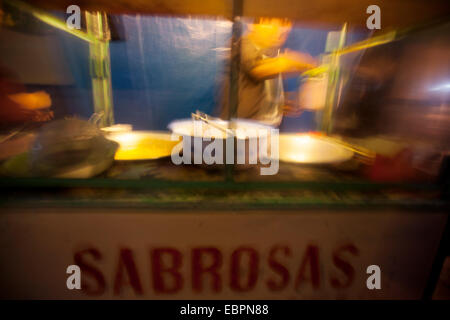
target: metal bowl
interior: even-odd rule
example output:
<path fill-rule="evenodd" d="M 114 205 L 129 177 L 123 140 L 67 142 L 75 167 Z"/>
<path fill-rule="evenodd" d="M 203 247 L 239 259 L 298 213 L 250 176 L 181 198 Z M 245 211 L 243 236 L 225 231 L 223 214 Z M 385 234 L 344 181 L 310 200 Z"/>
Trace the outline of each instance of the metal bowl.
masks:
<path fill-rule="evenodd" d="M 354 152 L 343 146 L 335 142 L 326 140 L 325 138 L 316 137 L 309 134 L 280 134 L 279 139 L 279 160 L 285 162 L 307 164 L 334 164 L 343 162 L 349 160 L 353 157 Z"/>
<path fill-rule="evenodd" d="M 119 143 L 119 148 L 115 155 L 115 160 L 126 160 L 130 161 L 137 160 L 148 160 L 157 159 L 170 156 L 173 148 L 180 140 L 176 138 L 172 139 L 172 133 L 160 131 L 126 131 L 124 132 L 114 132 L 107 135 L 107 138 L 116 142 Z"/>

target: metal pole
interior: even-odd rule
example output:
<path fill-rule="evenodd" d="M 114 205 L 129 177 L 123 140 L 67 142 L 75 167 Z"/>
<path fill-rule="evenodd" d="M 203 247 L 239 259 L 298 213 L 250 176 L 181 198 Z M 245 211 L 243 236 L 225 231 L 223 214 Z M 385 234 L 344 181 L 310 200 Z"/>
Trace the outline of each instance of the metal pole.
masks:
<path fill-rule="evenodd" d="M 241 49 L 240 42 L 242 34 L 242 25 L 241 18 L 243 11 L 243 0 L 233 0 L 233 13 L 232 18 L 233 24 L 232 29 L 231 50 L 230 84 L 229 97 L 228 116 L 229 124 L 231 124 L 231 119 L 237 117 L 237 112 L 239 101 L 239 84 L 240 62 Z M 225 181 L 233 181 L 234 164 L 226 164 L 225 169 Z M 233 138 L 234 148 L 237 143 L 236 138 Z"/>
<path fill-rule="evenodd" d="M 110 36 L 110 31 L 107 22 L 106 14 L 98 12 L 86 12 L 86 22 L 88 34 L 96 40 L 89 43 L 89 55 L 90 70 L 92 82 L 92 91 L 94 107 L 94 112 L 100 116 L 100 126 L 102 127 L 114 125 L 114 119 L 112 93 L 110 58 L 109 44 Z"/>

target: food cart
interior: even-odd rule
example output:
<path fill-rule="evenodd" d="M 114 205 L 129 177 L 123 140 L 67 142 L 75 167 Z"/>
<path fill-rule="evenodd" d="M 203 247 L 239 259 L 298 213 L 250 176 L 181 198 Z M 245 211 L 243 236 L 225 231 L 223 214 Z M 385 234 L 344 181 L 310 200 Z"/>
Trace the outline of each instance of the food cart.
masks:
<path fill-rule="evenodd" d="M 44 2 L 34 1 L 4 1 L 4 16 L 12 18 L 8 31 L 15 32 L 29 21 L 53 30 L 64 48 L 60 65 L 48 52 L 44 54 L 59 74 L 33 83 L 30 76 L 19 78 L 31 88 L 48 90 L 53 100 L 54 119 L 43 125 L 25 124 L 2 132 L 0 220 L 1 294 L 2 298 L 65 299 L 410 299 L 431 298 L 448 249 L 448 168 L 450 113 L 448 87 L 448 6 L 439 0 L 425 5 L 403 1 L 378 1 L 382 16 L 382 30 L 366 30 L 367 8 L 373 1 L 330 1 L 309 2 L 235 0 L 231 1 L 77 1 L 83 16 L 81 30 L 67 27 L 69 1 Z M 286 119 L 275 138 L 257 145 L 269 152 L 269 161 L 238 165 L 237 158 L 250 156 L 252 136 L 240 138 L 238 130 L 257 125 L 253 122 L 235 118 L 219 119 L 214 115 L 214 82 L 225 61 L 224 52 L 239 57 L 240 39 L 255 16 L 291 18 L 298 36 L 287 39 L 293 47 L 302 36 L 311 41 L 299 49 L 308 49 L 317 38 L 321 64 L 287 84 L 298 91 L 299 85 L 321 80 L 321 91 L 320 108 L 300 115 L 307 123 Z M 240 58 L 231 59 L 229 72 L 231 109 L 236 112 L 239 96 Z M 81 290 L 67 288 L 67 268 L 73 264 L 81 269 Z M 221 156 L 215 150 L 216 163 L 210 167 L 205 159 L 195 159 L 197 146 L 204 157 L 214 141 L 220 140 Z M 370 265 L 379 267 L 382 287 L 374 288 L 369 285 Z M 214 134 L 195 133 L 196 122 L 209 127 Z M 237 147 L 242 139 L 242 150 L 228 157 L 227 143 Z M 20 51 L 5 61 L 15 61 L 21 53 L 30 60 L 30 53 Z M 362 82 L 357 74 L 370 75 L 376 82 Z M 262 174 L 264 168 L 276 166 L 275 173 Z M 17 38 L 21 49 L 30 38 Z"/>

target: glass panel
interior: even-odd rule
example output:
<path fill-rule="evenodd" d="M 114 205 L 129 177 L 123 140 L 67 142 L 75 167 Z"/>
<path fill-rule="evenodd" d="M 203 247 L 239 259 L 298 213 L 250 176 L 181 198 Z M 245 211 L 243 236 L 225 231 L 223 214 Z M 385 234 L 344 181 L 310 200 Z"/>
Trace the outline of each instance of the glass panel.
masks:
<path fill-rule="evenodd" d="M 144 181 L 157 186 L 159 181 L 217 183 L 261 183 L 274 182 L 274 188 L 281 188 L 284 183 L 330 183 L 334 185 L 353 183 L 436 183 L 449 148 L 448 69 L 448 25 L 411 33 L 395 31 L 374 37 L 365 29 L 348 28 L 347 24 L 319 28 L 280 18 L 236 18 L 234 26 L 242 26 L 242 35 L 232 44 L 233 22 L 217 18 L 191 17 L 168 17 L 144 15 L 111 15 L 89 12 L 81 12 L 81 30 L 68 29 L 65 23 L 66 15 L 60 12 L 46 12 L 5 5 L 0 33 L 1 95 L 1 177 L 56 178 L 110 178 L 109 183 L 120 180 Z"/>

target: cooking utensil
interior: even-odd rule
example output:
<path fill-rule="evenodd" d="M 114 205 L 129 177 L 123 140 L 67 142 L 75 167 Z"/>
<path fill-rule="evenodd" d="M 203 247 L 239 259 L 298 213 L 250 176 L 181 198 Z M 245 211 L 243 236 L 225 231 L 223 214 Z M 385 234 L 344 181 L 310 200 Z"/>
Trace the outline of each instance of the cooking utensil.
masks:
<path fill-rule="evenodd" d="M 308 164 L 333 164 L 346 161 L 352 158 L 354 154 L 353 151 L 335 142 L 324 139 L 308 134 L 280 134 L 279 139 L 279 160 L 286 162 Z"/>
<path fill-rule="evenodd" d="M 170 156 L 173 148 L 179 141 L 179 139 L 172 140 L 172 136 L 170 132 L 156 131 L 129 131 L 125 132 L 113 132 L 107 135 L 107 138 L 116 142 L 119 143 L 119 148 L 115 155 L 115 160 L 150 160 Z"/>
<path fill-rule="evenodd" d="M 266 155 L 270 154 L 270 139 L 268 139 L 271 127 L 255 121 L 238 119 L 227 121 L 219 119 L 209 119 L 200 115 L 201 120 L 185 119 L 173 121 L 168 126 L 172 132 L 182 137 L 184 141 L 190 141 L 190 154 L 194 157 L 195 152 L 200 151 L 203 155 L 206 147 L 214 140 L 221 139 L 223 148 L 222 157 L 222 164 L 225 164 L 227 160 L 227 138 L 232 137 L 234 147 L 234 163 L 237 163 L 236 159 L 246 159 L 244 164 L 240 164 L 242 169 L 250 164 L 248 159 L 259 158 L 259 146 L 267 147 Z M 194 138 L 202 138 L 201 150 L 195 150 Z M 257 139 L 256 148 L 250 148 L 250 139 Z M 266 142 L 262 143 L 263 138 Z M 210 165 L 208 167 L 215 167 Z M 194 118 L 197 119 L 196 115 Z"/>
<path fill-rule="evenodd" d="M 230 136 L 234 136 L 234 132 L 226 127 L 222 126 L 218 120 L 222 120 L 218 118 L 216 118 L 210 117 L 210 116 L 202 112 L 197 110 L 196 113 L 191 113 L 191 116 L 193 120 L 200 120 L 211 126 L 216 128 L 224 132 L 228 135 Z"/>

